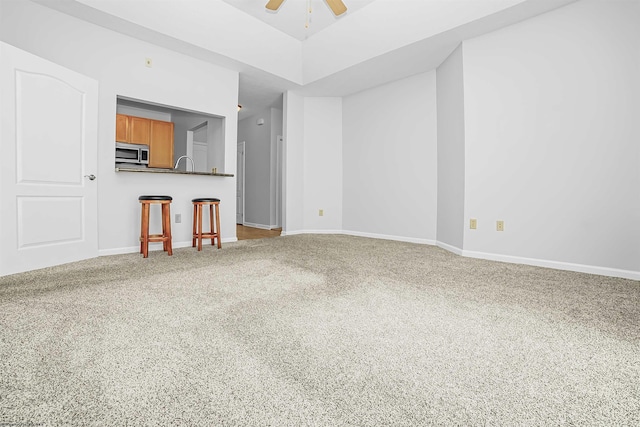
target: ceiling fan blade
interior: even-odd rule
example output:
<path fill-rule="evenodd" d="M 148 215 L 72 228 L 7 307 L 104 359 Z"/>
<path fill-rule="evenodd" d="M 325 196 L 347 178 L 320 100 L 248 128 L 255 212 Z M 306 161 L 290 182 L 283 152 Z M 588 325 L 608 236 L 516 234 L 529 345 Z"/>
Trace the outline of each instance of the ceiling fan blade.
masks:
<path fill-rule="evenodd" d="M 342 0 L 326 0 L 327 3 L 335 15 L 338 16 L 346 12 L 347 11 L 347 7 L 345 5 Z"/>
<path fill-rule="evenodd" d="M 269 0 L 265 7 L 270 10 L 275 11 L 279 8 L 284 1 L 285 0 Z"/>

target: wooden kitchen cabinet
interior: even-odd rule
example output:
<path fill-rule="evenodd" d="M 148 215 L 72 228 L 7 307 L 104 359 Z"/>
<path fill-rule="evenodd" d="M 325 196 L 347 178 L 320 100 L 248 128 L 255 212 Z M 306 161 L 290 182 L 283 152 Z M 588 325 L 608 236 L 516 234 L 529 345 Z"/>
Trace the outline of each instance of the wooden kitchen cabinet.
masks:
<path fill-rule="evenodd" d="M 124 115 L 120 114 L 116 114 L 116 142 L 129 142 L 129 116 Z"/>
<path fill-rule="evenodd" d="M 174 138 L 174 124 L 171 122 L 162 121 L 127 115 L 116 114 L 116 142 L 122 142 L 147 145 L 149 146 L 149 167 L 156 168 L 173 168 Z"/>
<path fill-rule="evenodd" d="M 150 119 L 132 116 L 117 114 L 116 117 L 116 142 L 120 142 L 140 144 L 149 145 L 151 123 Z"/>
<path fill-rule="evenodd" d="M 174 123 L 170 122 L 151 120 L 150 122 L 149 167 L 160 168 L 173 168 L 174 138 Z"/>
<path fill-rule="evenodd" d="M 144 118 L 139 117 L 129 116 L 129 140 L 128 142 L 136 144 L 150 145 L 150 134 L 151 124 L 152 120 Z"/>

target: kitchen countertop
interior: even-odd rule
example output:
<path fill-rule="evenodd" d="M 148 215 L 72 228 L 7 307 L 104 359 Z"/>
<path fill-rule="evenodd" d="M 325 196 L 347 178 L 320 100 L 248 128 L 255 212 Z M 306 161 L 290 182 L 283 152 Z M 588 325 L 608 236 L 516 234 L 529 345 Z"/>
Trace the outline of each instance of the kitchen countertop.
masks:
<path fill-rule="evenodd" d="M 117 172 L 131 172 L 154 173 L 161 173 L 174 174 L 189 175 L 210 176 L 229 177 L 233 177 L 233 174 L 218 173 L 196 172 L 184 171 L 180 170 L 157 168 L 151 168 L 129 167 L 116 167 L 115 170 Z"/>

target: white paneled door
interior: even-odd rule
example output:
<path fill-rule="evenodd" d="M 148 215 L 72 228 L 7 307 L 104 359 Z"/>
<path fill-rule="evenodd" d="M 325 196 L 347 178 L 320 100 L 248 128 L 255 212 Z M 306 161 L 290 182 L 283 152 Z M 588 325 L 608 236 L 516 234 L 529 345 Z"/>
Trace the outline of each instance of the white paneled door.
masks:
<path fill-rule="evenodd" d="M 98 83 L 94 80 L 7 44 L 0 42 L 0 108 L 1 116 L 0 139 L 0 236 L 0 275 L 6 275 L 98 256 L 97 255 L 97 117 Z"/>

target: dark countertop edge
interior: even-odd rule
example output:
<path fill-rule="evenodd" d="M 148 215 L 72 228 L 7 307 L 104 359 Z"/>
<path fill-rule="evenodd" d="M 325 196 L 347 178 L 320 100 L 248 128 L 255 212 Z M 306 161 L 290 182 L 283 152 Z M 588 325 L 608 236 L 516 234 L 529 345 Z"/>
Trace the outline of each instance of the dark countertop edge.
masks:
<path fill-rule="evenodd" d="M 230 177 L 234 177 L 234 174 L 215 173 L 197 172 L 190 172 L 178 170 L 155 168 L 136 168 L 116 167 L 115 170 L 117 172 L 131 172 L 154 173 L 162 173 L 173 174 L 190 175 L 209 176 Z"/>

